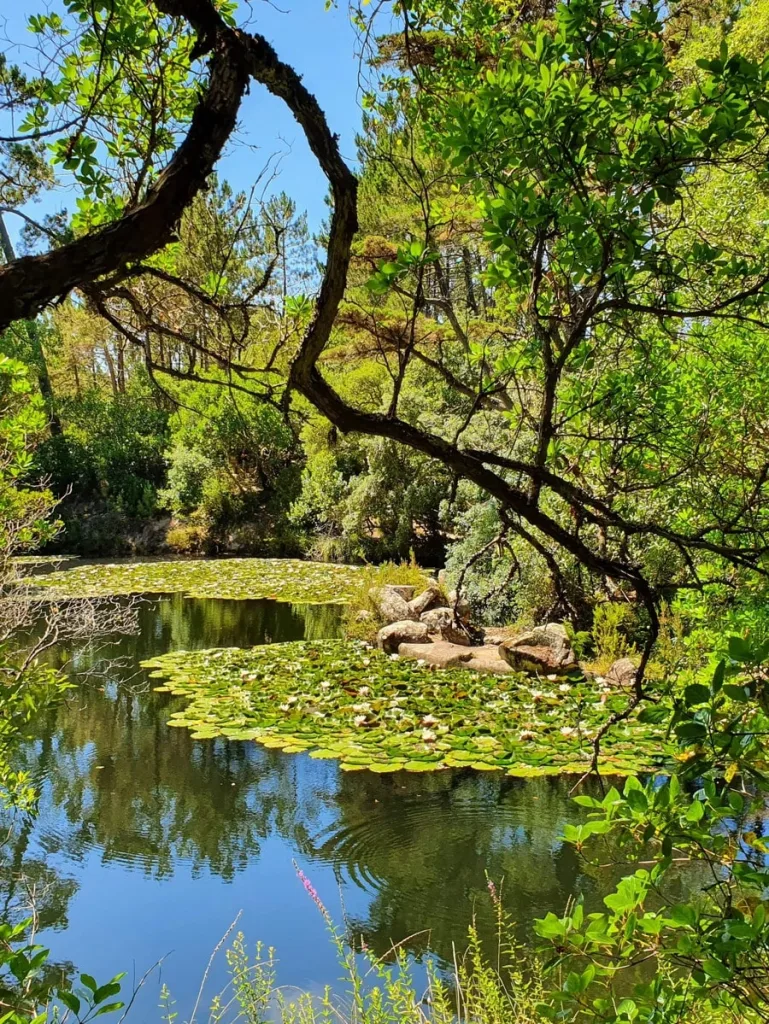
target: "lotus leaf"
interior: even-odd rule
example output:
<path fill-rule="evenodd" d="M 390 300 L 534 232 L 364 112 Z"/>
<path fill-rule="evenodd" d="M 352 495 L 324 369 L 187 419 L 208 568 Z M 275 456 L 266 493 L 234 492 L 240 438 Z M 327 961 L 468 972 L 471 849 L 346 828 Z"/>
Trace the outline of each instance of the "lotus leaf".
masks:
<path fill-rule="evenodd" d="M 188 727 L 198 739 L 220 735 L 255 739 L 265 746 L 292 752 L 309 751 L 312 757 L 338 759 L 345 770 L 392 770 L 423 771 L 462 766 L 480 771 L 505 770 L 509 775 L 526 776 L 584 771 L 590 759 L 592 737 L 611 713 L 623 707 L 623 694 L 608 692 L 583 679 L 567 692 L 542 693 L 543 681 L 524 675 L 493 677 L 458 668 L 440 670 L 387 657 L 359 641 L 300 641 L 254 647 L 168 653 L 143 664 L 166 683 L 159 688 L 187 698 L 187 706 L 172 715 L 170 724 Z M 671 753 L 661 728 L 633 717 L 621 734 L 610 730 L 602 747 L 606 772 L 629 774 L 662 768 Z"/>

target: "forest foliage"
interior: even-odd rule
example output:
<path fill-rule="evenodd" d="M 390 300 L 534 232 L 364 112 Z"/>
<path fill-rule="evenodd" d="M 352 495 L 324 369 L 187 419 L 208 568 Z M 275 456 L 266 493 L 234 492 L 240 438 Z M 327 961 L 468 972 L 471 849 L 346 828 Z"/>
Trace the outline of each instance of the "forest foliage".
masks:
<path fill-rule="evenodd" d="M 494 621 L 568 620 L 573 631 L 640 661 L 634 691 L 604 726 L 624 728 L 631 717 L 666 732 L 677 749 L 666 777 L 583 799 L 592 817 L 566 836 L 587 857 L 604 841 L 614 861 L 645 865 L 623 879 L 601 914 L 586 916 L 579 905 L 539 923 L 541 936 L 552 941 L 561 994 L 541 1012 L 565 1020 L 673 1022 L 711 1011 L 720 1019 L 767 1019 L 765 776 L 769 455 L 767 444 L 769 16 L 766 0 L 680 4 L 487 0 L 404 0 L 354 12 L 369 77 L 354 177 L 317 102 L 261 35 L 237 28 L 239 12 L 225 0 L 68 0 L 30 18 L 36 68 L 0 61 L 0 218 L 22 218 L 24 257 L 1 231 L 0 326 L 11 392 L 35 381 L 35 424 L 22 428 L 5 502 L 58 499 L 65 546 L 88 553 L 159 550 L 304 555 L 342 562 L 416 556 L 462 577 L 478 616 Z M 276 94 L 295 116 L 329 185 L 329 219 L 315 238 L 293 200 L 275 190 L 266 169 L 248 194 L 236 194 L 213 173 L 252 82 Z M 690 902 L 665 887 L 673 864 L 683 861 L 709 870 L 713 882 Z M 74 187 L 76 208 L 38 220 L 32 203 L 59 179 Z M 627 995 L 627 968 L 651 962 L 657 973 Z"/>

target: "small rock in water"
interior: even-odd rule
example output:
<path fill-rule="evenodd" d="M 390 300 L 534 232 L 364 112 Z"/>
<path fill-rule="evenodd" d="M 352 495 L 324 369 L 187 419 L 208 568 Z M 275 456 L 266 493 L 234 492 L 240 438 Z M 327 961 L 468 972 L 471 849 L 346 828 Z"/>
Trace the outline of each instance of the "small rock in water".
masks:
<path fill-rule="evenodd" d="M 623 658 L 614 662 L 607 673 L 604 680 L 605 685 L 615 688 L 628 689 L 634 685 L 636 674 L 636 667 L 632 661 L 628 658 Z"/>
<path fill-rule="evenodd" d="M 388 653 L 397 652 L 401 643 L 411 643 L 420 644 L 429 642 L 430 638 L 427 626 L 423 623 L 409 620 L 395 622 L 380 629 L 377 637 L 378 647 Z"/>

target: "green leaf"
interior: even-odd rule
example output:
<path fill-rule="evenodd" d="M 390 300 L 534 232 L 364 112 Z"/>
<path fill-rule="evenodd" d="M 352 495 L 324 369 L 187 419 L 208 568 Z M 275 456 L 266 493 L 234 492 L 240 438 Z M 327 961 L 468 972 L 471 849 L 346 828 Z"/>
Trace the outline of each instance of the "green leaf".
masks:
<path fill-rule="evenodd" d="M 684 692 L 684 699 L 687 706 L 689 707 L 702 704 L 708 702 L 711 696 L 711 692 L 709 687 L 702 684 L 695 683 L 687 686 Z"/>
<path fill-rule="evenodd" d="M 125 1004 L 124 1002 L 114 1002 L 100 1007 L 93 1015 L 94 1018 L 108 1013 L 116 1012 L 124 1008 Z"/>
<path fill-rule="evenodd" d="M 645 724 L 659 724 L 665 721 L 670 715 L 670 709 L 660 705 L 649 705 L 642 708 L 638 716 L 638 721 Z"/>
<path fill-rule="evenodd" d="M 744 704 L 749 702 L 751 698 L 749 687 L 732 684 L 725 684 L 722 692 L 732 700 Z"/>
<path fill-rule="evenodd" d="M 676 726 L 675 732 L 679 739 L 688 742 L 699 743 L 705 740 L 707 736 L 707 729 L 702 723 L 696 722 L 684 722 Z"/>
<path fill-rule="evenodd" d="M 78 1015 L 81 1007 L 81 1001 L 73 992 L 66 990 L 58 990 L 57 995 L 61 1002 L 76 1015 Z"/>
<path fill-rule="evenodd" d="M 710 688 L 713 695 L 717 695 L 720 691 L 724 682 L 725 668 L 726 662 L 722 659 L 715 668 L 713 677 Z"/>
<path fill-rule="evenodd" d="M 714 959 L 706 959 L 703 964 L 703 970 L 708 977 L 720 982 L 728 982 L 732 977 L 732 972 L 726 965 Z"/>
<path fill-rule="evenodd" d="M 690 805 L 685 815 L 687 820 L 694 823 L 701 821 L 704 816 L 705 812 L 704 804 L 698 800 L 694 800 Z"/>
<path fill-rule="evenodd" d="M 738 636 L 730 636 L 728 643 L 728 650 L 730 658 L 735 661 L 741 663 L 745 663 L 750 662 L 752 655 L 751 646 L 748 641 Z"/>

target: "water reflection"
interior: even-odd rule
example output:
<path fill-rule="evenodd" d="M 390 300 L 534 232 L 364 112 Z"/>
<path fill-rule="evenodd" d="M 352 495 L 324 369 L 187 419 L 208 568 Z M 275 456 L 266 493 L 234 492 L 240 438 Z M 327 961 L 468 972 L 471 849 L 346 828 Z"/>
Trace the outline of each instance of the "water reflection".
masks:
<path fill-rule="evenodd" d="M 112 973 L 133 961 L 142 969 L 156 956 L 176 948 L 180 1001 L 200 976 L 199 947 L 210 949 L 222 931 L 224 907 L 247 908 L 252 934 L 281 944 L 282 978 L 298 985 L 307 979 L 333 981 L 338 971 L 317 960 L 317 944 L 325 945 L 316 909 L 296 884 L 290 862 L 297 858 L 332 906 L 337 886 L 341 887 L 351 927 L 379 955 L 402 939 L 416 955 L 429 947 L 449 963 L 474 914 L 482 936 L 491 942 L 496 928 L 486 890 L 487 875 L 501 883 L 505 906 L 523 926 L 550 910 L 561 911 L 570 896 L 583 892 L 590 910 L 601 898 L 594 880 L 582 874 L 573 850 L 557 841 L 564 822 L 577 820 L 580 812 L 568 799 L 568 782 L 556 779 L 525 781 L 466 770 L 415 775 L 340 772 L 335 763 L 272 751 L 243 742 L 193 741 L 185 730 L 166 726 L 179 699 L 156 693 L 138 662 L 168 649 L 238 645 L 337 635 L 340 609 L 327 606 L 295 607 L 268 602 L 202 601 L 176 595 L 143 603 L 140 632 L 101 651 L 57 652 L 79 686 L 62 706 L 48 714 L 24 755 L 42 790 L 40 815 L 16 833 L 12 856 L 16 873 L 49 872 L 50 895 L 44 925 L 65 930 L 67 955 L 88 943 L 82 965 L 91 970 L 95 929 L 102 927 L 97 908 L 110 906 L 109 967 Z M 90 675 L 95 663 L 110 660 L 105 679 Z M 153 948 L 161 904 L 164 924 Z"/>

